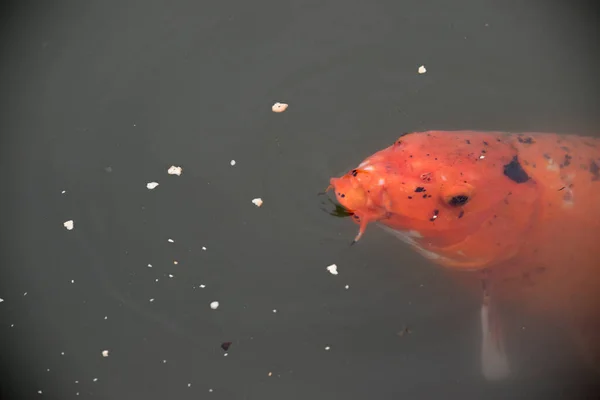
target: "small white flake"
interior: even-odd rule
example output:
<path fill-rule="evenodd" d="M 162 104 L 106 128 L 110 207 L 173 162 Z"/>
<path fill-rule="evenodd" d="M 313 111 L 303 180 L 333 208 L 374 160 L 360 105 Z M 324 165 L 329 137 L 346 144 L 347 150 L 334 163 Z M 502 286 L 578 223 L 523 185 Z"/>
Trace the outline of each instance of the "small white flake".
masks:
<path fill-rule="evenodd" d="M 168 242 L 173 243 L 174 243 L 174 240 L 170 238 L 169 237 Z"/>
<path fill-rule="evenodd" d="M 104 320 L 107 320 L 108 318 L 108 316 L 106 316 L 105 315 Z"/>
<path fill-rule="evenodd" d="M 175 175 L 180 176 L 182 172 L 182 168 L 177 166 L 172 165 L 168 170 L 168 174 L 171 175 Z"/>
<path fill-rule="evenodd" d="M 191 383 L 188 383 L 187 386 L 190 387 L 191 387 Z"/>
<path fill-rule="evenodd" d="M 156 299 L 153 298 L 149 299 L 149 302 L 154 302 L 154 300 Z"/>
<path fill-rule="evenodd" d="M 208 250 L 207 249 L 207 248 L 203 246 L 202 249 L 204 251 Z"/>
<path fill-rule="evenodd" d="M 177 265 L 179 263 L 177 262 L 179 261 L 175 260 L 174 259 L 173 264 Z"/>
<path fill-rule="evenodd" d="M 478 158 L 480 159 L 484 159 L 485 157 L 486 156 L 482 155 Z"/>
<path fill-rule="evenodd" d="M 271 310 L 274 312 L 272 313 L 277 313 L 277 310 L 275 309 Z"/>
<path fill-rule="evenodd" d="M 38 392 L 37 393 L 41 395 L 43 393 L 42 390 L 38 390 Z"/>
<path fill-rule="evenodd" d="M 327 267 L 327 270 L 333 275 L 338 275 L 337 266 L 336 264 L 332 264 Z"/>
<path fill-rule="evenodd" d="M 212 387 L 210 390 L 209 388 L 209 392 L 213 392 L 213 391 Z"/>
<path fill-rule="evenodd" d="M 327 351 L 331 350 L 330 349 L 330 346 L 326 346 L 325 349 Z"/>
<path fill-rule="evenodd" d="M 63 352 L 61 352 L 61 355 L 64 356 L 66 354 Z"/>
<path fill-rule="evenodd" d="M 207 287 L 203 284 L 202 284 L 198 287 L 203 288 Z"/>
<path fill-rule="evenodd" d="M 74 284 L 75 282 L 75 280 L 71 280 L 71 283 Z"/>
<path fill-rule="evenodd" d="M 0 303 L 4 302 L 4 299 L 0 298 Z"/>
<path fill-rule="evenodd" d="M 148 184 L 146 185 L 149 190 L 155 189 L 158 185 L 159 187 L 159 183 L 155 182 L 148 182 L 150 183 L 146 183 Z"/>
<path fill-rule="evenodd" d="M 74 227 L 74 222 L 73 220 L 69 220 L 65 222 L 64 221 L 63 226 L 68 230 L 72 230 Z"/>
<path fill-rule="evenodd" d="M 148 269 L 149 268 L 152 268 L 152 265 L 151 264 L 147 264 Z"/>
<path fill-rule="evenodd" d="M 97 382 L 98 380 L 98 378 L 94 378 L 93 381 L 93 382 Z"/>
<path fill-rule="evenodd" d="M 227 357 L 228 355 L 228 353 L 224 353 L 224 357 Z"/>
<path fill-rule="evenodd" d="M 345 289 L 349 289 L 349 285 L 345 285 Z"/>
<path fill-rule="evenodd" d="M 235 166 L 236 165 L 236 161 L 232 159 L 230 162 L 231 167 L 232 166 Z"/>
<path fill-rule="evenodd" d="M 425 72 L 427 71 L 424 65 L 421 65 L 418 69 L 418 73 L 421 74 L 427 73 Z"/>
<path fill-rule="evenodd" d="M 104 357 L 108 357 L 109 355 L 109 350 L 103 350 L 102 352 L 102 356 Z"/>
<path fill-rule="evenodd" d="M 252 200 L 252 202 L 255 206 L 260 207 L 262 206 L 263 202 L 264 201 L 260 198 L 256 198 Z"/>
<path fill-rule="evenodd" d="M 170 277 L 168 278 L 172 278 L 175 276 L 171 274 L 167 275 Z"/>
<path fill-rule="evenodd" d="M 278 113 L 284 112 L 288 107 L 289 105 L 285 103 L 275 102 L 272 107 L 272 111 Z"/>
<path fill-rule="evenodd" d="M 60 193 L 65 194 L 66 192 L 66 190 L 64 190 Z"/>
<path fill-rule="evenodd" d="M 164 360 L 161 362 L 166 363 L 167 363 L 167 360 Z"/>
<path fill-rule="evenodd" d="M 29 292 L 24 292 L 23 296 L 26 296 L 28 293 Z"/>
<path fill-rule="evenodd" d="M 210 303 L 210 305 L 211 309 L 215 310 L 219 307 L 219 303 L 218 301 L 214 301 Z"/>

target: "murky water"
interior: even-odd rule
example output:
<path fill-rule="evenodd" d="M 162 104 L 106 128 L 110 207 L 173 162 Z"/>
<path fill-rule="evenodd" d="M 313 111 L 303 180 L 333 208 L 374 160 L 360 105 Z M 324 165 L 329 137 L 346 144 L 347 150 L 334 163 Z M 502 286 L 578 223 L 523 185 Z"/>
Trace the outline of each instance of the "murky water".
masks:
<path fill-rule="evenodd" d="M 428 129 L 469 129 L 568 132 L 597 135 L 597 93 L 593 84 L 598 65 L 592 29 L 581 10 L 543 3 L 526 7 L 489 1 L 359 1 L 159 2 L 155 0 L 108 3 L 66 2 L 8 8 L 3 14 L 1 79 L 2 265 L 0 320 L 4 393 L 9 397 L 42 395 L 60 398 L 206 398 L 223 399 L 428 398 L 452 395 L 468 398 L 572 398 L 576 392 L 589 389 L 593 380 L 565 346 L 566 340 L 533 316 L 507 310 L 508 347 L 519 372 L 507 382 L 489 384 L 479 371 L 479 299 L 453 284 L 448 272 L 430 264 L 392 236 L 373 227 L 357 246 L 349 247 L 357 227 L 348 220 L 326 214 L 333 206 L 321 195 L 330 180 L 405 132 Z M 285 113 L 273 113 L 270 106 L 278 101 L 290 104 Z M 184 168 L 181 177 L 166 174 L 171 164 Z M 326 266 L 336 263 L 339 275 L 329 274 Z M 265 202 L 259 209 L 251 201 L 258 196 Z M 74 230 L 62 227 L 66 220 L 74 220 Z M 160 186 L 148 191 L 146 183 L 156 181 Z"/>

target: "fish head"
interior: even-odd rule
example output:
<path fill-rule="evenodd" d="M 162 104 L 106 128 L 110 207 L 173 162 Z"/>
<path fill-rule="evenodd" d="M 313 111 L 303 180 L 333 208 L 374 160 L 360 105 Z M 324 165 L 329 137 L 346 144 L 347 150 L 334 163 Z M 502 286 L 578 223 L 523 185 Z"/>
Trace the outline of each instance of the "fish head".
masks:
<path fill-rule="evenodd" d="M 330 182 L 341 205 L 354 214 L 354 220 L 362 226 L 356 240 L 361 236 L 369 222 L 379 222 L 384 228 L 415 247 L 423 254 L 443 264 L 466 268 L 483 266 L 511 252 L 516 244 L 509 236 L 523 233 L 532 214 L 535 200 L 535 186 L 518 163 L 516 151 L 509 142 L 496 134 L 486 134 L 470 132 L 442 132 L 430 131 L 403 135 L 391 146 L 368 157 L 356 168 L 339 178 L 333 178 Z"/>

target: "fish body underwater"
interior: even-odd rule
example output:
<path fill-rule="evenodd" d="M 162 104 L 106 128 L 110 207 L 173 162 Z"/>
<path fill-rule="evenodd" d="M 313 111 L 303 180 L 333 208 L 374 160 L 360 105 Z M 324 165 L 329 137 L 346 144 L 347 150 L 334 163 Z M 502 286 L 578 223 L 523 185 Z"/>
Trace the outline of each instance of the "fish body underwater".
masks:
<path fill-rule="evenodd" d="M 428 131 L 404 134 L 390 146 L 369 156 L 354 169 L 329 183 L 338 201 L 360 227 L 353 244 L 360 239 L 371 222 L 376 222 L 431 261 L 448 268 L 480 273 L 484 289 L 481 313 L 483 340 L 481 352 L 483 374 L 491 380 L 508 377 L 509 369 L 502 336 L 492 304 L 508 303 L 555 318 L 567 327 L 578 349 L 594 369 L 600 370 L 600 315 L 598 308 L 600 297 L 600 139 L 588 137 L 547 133 L 521 133 L 458 131 Z"/>

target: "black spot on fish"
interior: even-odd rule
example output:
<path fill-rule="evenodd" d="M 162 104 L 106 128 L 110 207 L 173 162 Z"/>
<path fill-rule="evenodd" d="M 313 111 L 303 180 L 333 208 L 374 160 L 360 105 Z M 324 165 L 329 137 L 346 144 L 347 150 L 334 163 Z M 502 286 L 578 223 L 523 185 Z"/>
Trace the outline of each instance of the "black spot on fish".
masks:
<path fill-rule="evenodd" d="M 345 194 L 341 193 L 343 194 L 340 194 L 340 197 L 345 198 Z"/>
<path fill-rule="evenodd" d="M 531 144 L 535 143 L 532 137 L 528 137 L 524 138 L 520 136 L 519 135 L 518 140 L 519 142 L 525 144 Z"/>
<path fill-rule="evenodd" d="M 569 154 L 565 154 L 565 157 L 562 166 L 566 167 L 570 165 L 571 164 L 571 160 L 572 158 Z"/>
<path fill-rule="evenodd" d="M 570 150 L 569 148 L 565 146 L 561 146 L 561 149 L 567 152 L 571 151 Z"/>
<path fill-rule="evenodd" d="M 424 187 L 417 187 L 415 190 L 415 192 L 422 192 L 426 191 Z"/>
<path fill-rule="evenodd" d="M 354 171 L 353 169 L 351 173 L 352 175 L 352 176 L 356 177 L 357 175 L 357 171 L 355 168 Z"/>
<path fill-rule="evenodd" d="M 551 156 L 549 154 L 545 153 L 544 152 L 543 157 L 549 160 L 551 159 Z"/>
<path fill-rule="evenodd" d="M 470 140 L 467 139 L 467 140 L 464 141 L 468 144 L 471 144 Z"/>
<path fill-rule="evenodd" d="M 413 197 L 412 196 L 408 196 L 408 199 L 412 199 Z"/>
<path fill-rule="evenodd" d="M 462 218 L 464 215 L 464 210 L 460 210 L 458 217 L 458 218 Z"/>
<path fill-rule="evenodd" d="M 430 219 L 430 221 L 435 221 L 433 220 L 437 219 L 438 213 L 439 215 L 439 210 L 435 209 L 433 212 L 433 216 Z"/>
<path fill-rule="evenodd" d="M 504 174 L 510 179 L 518 183 L 523 183 L 527 182 L 530 178 L 520 164 L 517 156 L 514 156 L 511 162 L 505 165 L 504 166 Z"/>
<path fill-rule="evenodd" d="M 591 161 L 589 168 L 589 170 L 592 175 L 592 179 L 593 181 L 600 180 L 600 168 L 596 163 L 595 161 Z"/>
<path fill-rule="evenodd" d="M 559 189 L 557 190 L 560 191 L 561 191 L 565 189 L 567 187 L 564 186 Z"/>

